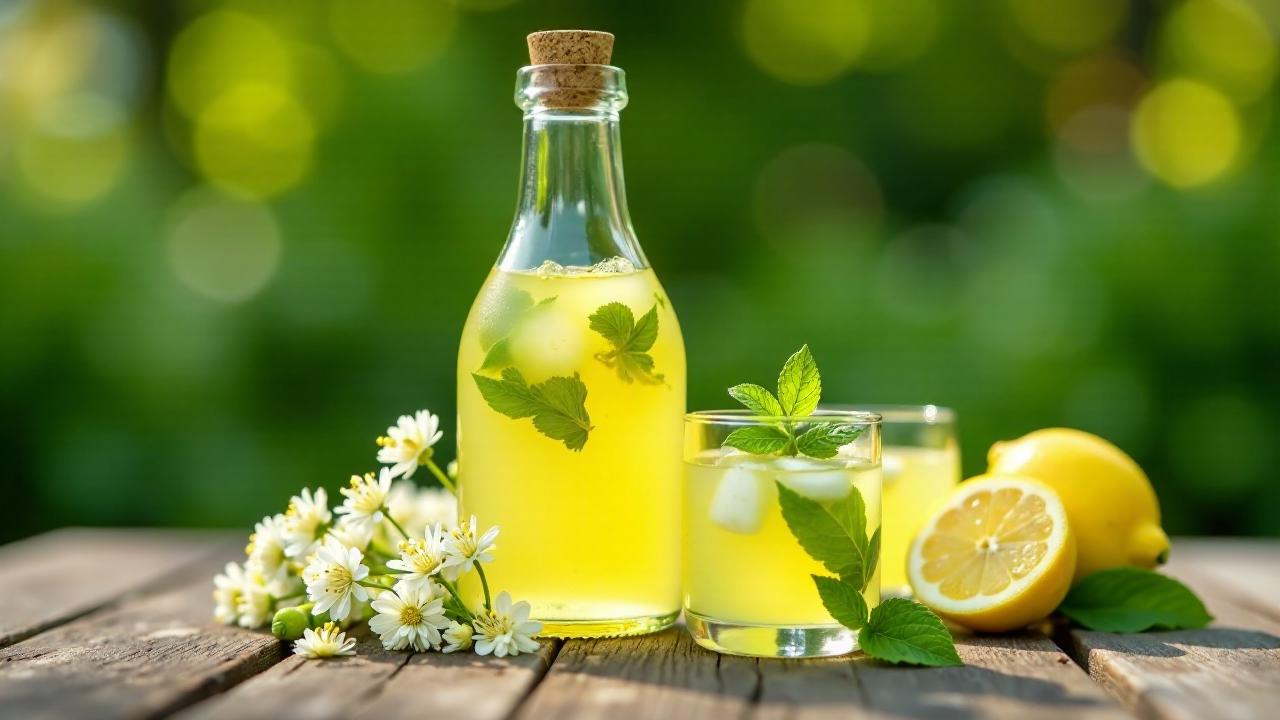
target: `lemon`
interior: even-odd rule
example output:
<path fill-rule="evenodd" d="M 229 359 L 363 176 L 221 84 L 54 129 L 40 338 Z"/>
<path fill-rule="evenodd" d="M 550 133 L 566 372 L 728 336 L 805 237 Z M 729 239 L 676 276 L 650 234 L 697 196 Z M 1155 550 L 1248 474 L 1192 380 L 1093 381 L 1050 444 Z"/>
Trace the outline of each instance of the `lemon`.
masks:
<path fill-rule="evenodd" d="M 1133 459 L 1108 441 L 1083 431 L 1060 428 L 1037 430 L 1017 440 L 995 443 L 989 453 L 989 473 L 1023 475 L 1039 480 L 1054 489 L 1063 503 L 1078 544 L 1078 555 L 1075 580 L 1103 569 L 1126 565 L 1149 568 L 1166 561 L 1169 550 L 1169 539 L 1160 526 L 1160 514 L 1156 496 L 1147 477 Z"/>
<path fill-rule="evenodd" d="M 908 574 L 915 596 L 941 616 L 975 630 L 997 632 L 1020 628 L 1048 616 L 1060 603 L 1070 587 L 1076 560 L 1076 546 L 1065 508 L 1052 489 L 1027 477 L 986 475 L 962 482 L 916 536 L 908 560 Z"/>

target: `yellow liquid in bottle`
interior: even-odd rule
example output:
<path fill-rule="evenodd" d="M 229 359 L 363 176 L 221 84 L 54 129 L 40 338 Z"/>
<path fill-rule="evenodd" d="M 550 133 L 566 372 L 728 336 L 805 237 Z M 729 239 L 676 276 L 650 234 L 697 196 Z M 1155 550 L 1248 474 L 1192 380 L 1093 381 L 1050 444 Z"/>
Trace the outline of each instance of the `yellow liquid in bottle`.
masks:
<path fill-rule="evenodd" d="M 959 453 L 954 446 L 942 449 L 885 445 L 881 451 L 884 470 L 882 552 L 882 584 L 886 593 L 905 594 L 910 592 L 906 571 L 909 549 L 914 536 L 960 480 Z"/>
<path fill-rule="evenodd" d="M 649 269 L 627 272 L 511 272 L 494 269 L 481 291 L 464 328 L 458 359 L 460 506 L 463 516 L 476 515 L 481 527 L 501 526 L 494 562 L 485 566 L 491 588 L 532 603 L 532 616 L 544 622 L 544 634 L 571 637 L 633 634 L 658 630 L 674 622 L 680 603 L 680 486 L 686 377 L 684 347 L 677 320 L 654 273 Z M 507 366 L 517 369 L 531 386 L 556 376 L 578 376 L 588 389 L 585 404 L 592 426 L 582 450 L 575 451 L 539 431 L 529 418 L 513 419 L 494 410 L 479 392 L 473 372 L 498 378 L 501 368 L 481 369 L 494 344 L 505 337 Z M 637 321 L 655 306 L 659 327 L 649 354 L 656 377 L 624 379 L 599 357 L 615 347 L 590 326 L 589 317 L 607 303 L 624 303 Z M 464 579 L 463 589 L 474 601 L 481 592 L 474 572 Z"/>
<path fill-rule="evenodd" d="M 879 512 L 881 475 L 880 465 L 835 460 L 823 461 L 791 458 L 763 458 L 747 455 L 721 455 L 715 451 L 686 460 L 684 604 L 686 611 L 718 622 L 757 626 L 801 627 L 838 624 L 824 608 L 811 575 L 833 575 L 824 566 L 807 555 L 782 517 L 775 480 L 797 489 L 806 486 L 818 490 L 813 499 L 846 495 L 850 486 L 859 490 L 866 506 L 868 537 L 880 524 Z M 875 574 L 862 595 L 871 609 L 879 602 L 879 584 Z M 806 470 L 791 469 L 801 463 L 811 467 Z M 751 653 L 756 651 L 748 647 L 736 651 Z"/>

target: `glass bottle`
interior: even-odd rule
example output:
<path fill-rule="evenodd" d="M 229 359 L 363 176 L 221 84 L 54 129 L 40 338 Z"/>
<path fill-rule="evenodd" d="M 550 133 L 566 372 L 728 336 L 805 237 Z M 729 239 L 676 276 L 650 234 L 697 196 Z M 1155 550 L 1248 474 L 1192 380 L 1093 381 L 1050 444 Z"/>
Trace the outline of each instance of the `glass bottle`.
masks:
<path fill-rule="evenodd" d="M 508 240 L 469 313 L 459 350 L 459 498 L 462 517 L 501 527 L 494 563 L 485 566 L 490 584 L 532 604 L 532 616 L 544 623 L 544 634 L 567 637 L 637 634 L 669 627 L 679 610 L 680 480 L 686 373 L 683 338 L 671 305 L 637 241 L 627 212 L 619 140 L 619 112 L 627 102 L 623 71 L 608 65 L 611 34 L 554 30 L 529 36 L 533 64 L 518 71 L 516 102 L 524 111 L 524 157 L 517 209 Z M 462 586 L 474 599 L 481 594 L 473 573 Z"/>

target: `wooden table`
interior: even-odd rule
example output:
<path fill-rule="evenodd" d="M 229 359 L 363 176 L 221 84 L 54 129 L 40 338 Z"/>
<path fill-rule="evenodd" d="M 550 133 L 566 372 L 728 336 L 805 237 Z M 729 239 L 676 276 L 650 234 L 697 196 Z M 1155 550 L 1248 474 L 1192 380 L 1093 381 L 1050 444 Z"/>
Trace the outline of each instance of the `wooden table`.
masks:
<path fill-rule="evenodd" d="M 391 653 L 362 633 L 358 658 L 303 662 L 269 634 L 218 625 L 211 620 L 211 577 L 227 560 L 240 557 L 244 536 L 220 532 L 66 529 L 0 547 L 0 718 L 96 718 L 173 716 L 184 718 L 450 718 L 595 718 L 774 717 L 1080 718 L 1280 718 L 1280 541 L 1178 540 L 1168 571 L 1196 588 L 1218 620 L 1208 630 L 1122 635 L 1067 630 L 958 638 L 964 668 L 916 669 L 889 667 L 860 656 L 814 661 L 763 661 L 719 655 L 697 648 L 679 628 L 640 638 L 543 642 L 540 653 L 504 660 L 463 655 Z"/>

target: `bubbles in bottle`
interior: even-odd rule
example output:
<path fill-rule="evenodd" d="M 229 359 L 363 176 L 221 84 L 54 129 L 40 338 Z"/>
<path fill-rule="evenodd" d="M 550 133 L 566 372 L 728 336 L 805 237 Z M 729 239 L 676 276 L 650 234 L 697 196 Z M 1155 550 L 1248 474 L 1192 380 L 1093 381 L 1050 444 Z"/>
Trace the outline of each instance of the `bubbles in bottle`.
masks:
<path fill-rule="evenodd" d="M 536 276 L 544 278 L 555 277 L 591 275 L 626 274 L 636 272 L 635 264 L 625 258 L 616 256 L 598 262 L 591 266 L 566 266 L 552 260 L 545 260 L 535 271 Z"/>

